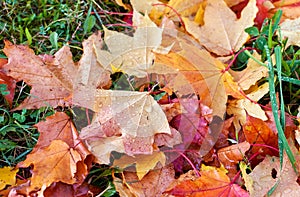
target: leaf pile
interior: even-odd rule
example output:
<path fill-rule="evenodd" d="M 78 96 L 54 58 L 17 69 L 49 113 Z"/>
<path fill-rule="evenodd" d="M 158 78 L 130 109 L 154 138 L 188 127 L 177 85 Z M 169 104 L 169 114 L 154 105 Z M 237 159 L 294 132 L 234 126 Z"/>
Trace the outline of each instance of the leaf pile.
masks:
<path fill-rule="evenodd" d="M 250 37 L 244 30 L 254 25 L 262 17 L 283 6 L 276 1 L 273 8 L 267 7 L 259 1 L 232 1 L 206 0 L 202 1 L 170 0 L 167 5 L 155 0 L 145 2 L 131 0 L 131 5 L 118 1 L 116 2 L 133 12 L 132 24 L 135 32 L 127 34 L 109 30 L 104 27 L 104 36 L 99 31 L 83 42 L 83 54 L 79 62 L 72 61 L 72 54 L 68 46 L 63 47 L 53 55 L 37 55 L 27 46 L 15 45 L 6 40 L 4 51 L 9 60 L 0 63 L 0 83 L 7 85 L 9 92 L 5 97 L 8 103 L 12 103 L 15 82 L 23 81 L 31 87 L 29 96 L 17 107 L 11 110 L 36 109 L 46 106 L 55 107 L 56 113 L 35 125 L 40 134 L 38 141 L 31 153 L 13 169 L 5 167 L 0 174 L 0 190 L 10 185 L 3 191 L 12 196 L 22 195 L 57 196 L 80 196 L 97 195 L 88 184 L 87 177 L 94 163 L 110 165 L 111 169 L 122 169 L 121 173 L 113 173 L 113 183 L 120 196 L 264 196 L 276 183 L 275 195 L 286 189 L 290 189 L 294 195 L 299 193 L 299 186 L 296 181 L 298 176 L 293 170 L 285 156 L 282 167 L 278 159 L 278 137 L 273 117 L 268 104 L 263 106 L 257 102 L 269 93 L 268 69 L 254 60 L 248 60 L 245 70 L 235 71 L 230 69 L 240 49 L 248 42 Z M 93 112 L 93 119 L 88 123 L 78 129 L 76 119 L 72 119 L 69 112 L 71 107 Z M 30 168 L 31 176 L 22 182 L 14 180 L 18 169 Z M 284 35 L 289 36 L 287 25 L 282 27 Z M 289 44 L 294 44 L 298 41 L 292 35 Z M 289 124 L 293 133 L 296 128 L 293 124 Z M 260 60 L 259 52 L 252 55 Z M 253 169 L 250 175 L 246 169 Z M 236 7 L 245 6 L 236 11 Z M 295 149 L 293 154 L 300 154 Z M 273 176 L 274 168 L 277 174 Z"/>

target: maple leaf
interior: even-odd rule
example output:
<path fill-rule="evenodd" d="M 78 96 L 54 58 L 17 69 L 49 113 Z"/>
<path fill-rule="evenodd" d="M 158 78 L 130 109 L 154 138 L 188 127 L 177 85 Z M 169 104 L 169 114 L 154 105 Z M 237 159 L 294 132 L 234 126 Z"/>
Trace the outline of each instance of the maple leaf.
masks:
<path fill-rule="evenodd" d="M 300 29 L 299 26 L 300 22 L 300 18 L 299 18 L 292 20 L 288 19 L 283 22 L 280 26 L 281 32 L 281 36 L 284 38 L 288 38 L 286 45 L 286 47 L 287 47 L 291 45 L 295 45 L 299 46 L 300 44 L 300 40 L 299 33 Z"/>
<path fill-rule="evenodd" d="M 142 77 L 146 76 L 146 69 L 152 66 L 152 62 L 154 58 L 153 50 L 159 50 L 162 38 L 162 29 L 157 27 L 150 19 L 147 15 L 142 17 L 138 12 L 134 12 L 133 19 L 134 25 L 138 26 L 132 37 L 125 34 L 114 31 L 109 30 L 104 27 L 104 40 L 108 50 L 104 50 L 98 49 L 96 52 L 99 62 L 106 68 L 111 67 L 115 67 L 116 70 L 120 70 L 130 75 L 133 75 L 138 77 Z"/>
<path fill-rule="evenodd" d="M 32 191 L 33 190 L 39 188 L 43 186 L 48 187 L 54 182 L 61 182 L 69 184 L 73 184 L 77 182 L 76 175 L 77 170 L 76 163 L 82 160 L 80 153 L 73 149 L 68 146 L 68 144 L 60 140 L 53 140 L 50 145 L 44 148 L 39 149 L 36 151 L 27 155 L 26 160 L 18 164 L 18 167 L 27 167 L 33 164 L 31 183 L 30 187 Z"/>
<path fill-rule="evenodd" d="M 238 19 L 231 9 L 228 7 L 224 1 L 216 0 L 208 0 L 207 3 L 204 15 L 204 25 L 198 28 L 198 24 L 184 17 L 183 18 L 187 31 L 195 37 L 203 45 L 210 51 L 220 56 L 226 56 L 231 54 L 236 51 L 238 51 L 247 40 L 249 35 L 244 31 L 244 29 L 253 25 L 254 23 L 253 21 L 257 13 L 256 0 L 250 0 L 248 4 L 241 13 L 241 17 Z"/>
<path fill-rule="evenodd" d="M 142 197 L 161 196 L 163 192 L 167 189 L 169 185 L 174 179 L 175 173 L 172 165 L 168 165 L 159 169 L 150 171 L 148 174 L 144 176 L 142 180 L 139 180 L 139 179 L 136 174 L 131 172 L 125 171 L 124 174 L 123 178 L 124 180 L 114 177 L 114 184 L 116 188 L 117 191 L 119 192 L 120 196 L 137 196 Z"/>
<path fill-rule="evenodd" d="M 91 125 L 83 129 L 80 135 L 82 139 L 84 139 L 89 147 L 90 151 L 94 153 L 102 147 L 104 150 L 100 153 L 96 153 L 96 156 L 101 163 L 109 164 L 109 154 L 111 151 L 124 152 L 129 155 L 140 154 L 151 154 L 153 150 L 154 136 L 155 134 L 162 133 L 171 134 L 168 122 L 164 113 L 156 101 L 146 92 L 139 92 L 111 90 L 98 90 L 91 108 L 97 113 L 96 117 Z M 110 145 L 106 146 L 103 146 L 104 143 Z"/>
<path fill-rule="evenodd" d="M 244 159 L 245 155 L 245 152 L 249 150 L 250 146 L 251 145 L 247 142 L 241 142 L 243 143 L 236 144 L 222 148 L 217 151 L 219 161 L 223 164 L 226 169 L 232 174 L 233 171 L 235 175 L 237 173 L 236 170 L 236 164 L 237 164 Z"/>
<path fill-rule="evenodd" d="M 4 166 L 6 167 L 0 168 L 0 190 L 4 189 L 6 186 L 7 185 L 15 185 L 16 181 L 16 175 L 18 171 L 18 169 L 14 169 L 13 167 Z"/>
<path fill-rule="evenodd" d="M 164 153 L 159 151 L 155 151 L 157 152 L 154 152 L 150 155 L 136 155 L 133 157 L 126 155 L 124 155 L 119 159 L 114 160 L 113 166 L 118 167 L 122 169 L 124 169 L 129 166 L 133 164 L 136 164 L 136 173 L 140 181 L 148 172 L 156 167 L 158 162 L 163 166 L 165 166 L 166 158 Z"/>
<path fill-rule="evenodd" d="M 297 181 L 298 176 L 293 169 L 293 168 L 285 153 L 284 154 L 282 166 L 281 170 L 280 158 L 274 156 L 272 157 L 268 155 L 266 157 L 258 166 L 256 166 L 250 174 L 245 173 L 242 175 L 248 177 L 244 180 L 248 182 L 245 184 L 251 196 L 257 197 L 266 195 L 270 189 L 276 185 L 276 187 L 272 194 L 272 195 L 277 196 L 295 196 L 295 197 L 300 195 L 300 187 Z M 295 147 L 293 147 L 294 151 L 297 151 Z M 299 162 L 299 155 L 298 158 Z"/>
<path fill-rule="evenodd" d="M 244 125 L 246 122 L 247 113 L 251 116 L 258 118 L 262 120 L 268 120 L 268 118 L 265 113 L 265 112 L 259 105 L 259 104 L 255 102 L 257 101 L 263 97 L 263 96 L 269 92 L 269 85 L 267 82 L 255 89 L 253 91 L 246 95 L 246 98 L 235 100 L 229 100 L 228 102 L 227 113 L 230 115 L 234 115 L 234 119 L 233 121 L 235 129 L 237 132 L 241 129 L 241 125 Z"/>
<path fill-rule="evenodd" d="M 0 58 L 0 84 L 4 84 L 7 85 L 8 94 L 4 95 L 4 97 L 8 103 L 11 108 L 15 92 L 16 85 L 16 81 L 11 77 L 8 76 L 4 73 L 3 73 L 1 69 L 2 69 L 3 65 L 7 64 L 7 60 L 5 59 Z"/>
<path fill-rule="evenodd" d="M 194 177 L 188 176 L 181 179 L 181 178 L 178 179 L 175 187 L 174 187 L 166 192 L 170 194 L 177 197 L 182 196 L 194 196 L 192 197 L 209 196 L 228 196 L 232 197 L 237 196 L 249 196 L 249 194 L 239 186 L 231 183 L 229 178 L 226 174 L 227 172 L 224 167 L 219 168 L 202 165 L 200 173 L 202 177 Z"/>
<path fill-rule="evenodd" d="M 82 43 L 83 47 L 83 54 L 78 64 L 78 70 L 76 76 L 76 80 L 74 86 L 73 103 L 82 107 L 89 108 L 88 104 L 94 96 L 96 89 L 102 89 L 102 88 L 106 89 L 110 87 L 111 83 L 110 76 L 111 72 L 109 68 L 104 68 L 100 63 L 98 59 L 96 51 L 103 46 L 103 43 L 100 32 L 92 35 L 86 40 Z"/>
<path fill-rule="evenodd" d="M 67 101 L 71 95 L 73 87 L 72 86 L 75 75 L 76 68 L 72 60 L 72 55 L 68 47 L 63 47 L 56 53 L 54 58 L 51 56 L 46 55 L 42 58 L 34 54 L 33 50 L 26 46 L 18 45 L 14 45 L 8 41 L 5 41 L 5 47 L 3 50 L 8 58 L 8 64 L 3 66 L 3 70 L 10 76 L 19 81 L 24 80 L 28 85 L 32 86 L 29 97 L 24 100 L 21 105 L 13 110 L 18 110 L 26 108 L 29 109 L 35 109 L 49 105 L 53 107 L 69 105 Z M 67 62 L 67 64 L 61 64 Z"/>
<path fill-rule="evenodd" d="M 272 130 L 267 124 L 267 123 L 260 119 L 249 116 L 247 116 L 247 120 L 243 126 L 243 132 L 247 141 L 251 144 L 265 144 L 274 147 L 278 147 L 277 136 L 277 130 Z M 266 154 L 275 154 L 269 148 L 263 147 L 254 146 L 251 150 L 253 153 L 258 152 Z"/>
<path fill-rule="evenodd" d="M 256 62 L 252 59 L 250 58 L 248 61 L 247 66 L 244 70 L 240 71 L 237 71 L 229 70 L 229 72 L 231 75 L 241 88 L 243 90 L 248 90 L 251 86 L 256 84 L 257 81 L 268 75 L 268 71 L 267 67 L 261 65 Z M 254 51 L 253 56 L 253 57 L 259 59 L 260 57 L 258 53 Z"/>

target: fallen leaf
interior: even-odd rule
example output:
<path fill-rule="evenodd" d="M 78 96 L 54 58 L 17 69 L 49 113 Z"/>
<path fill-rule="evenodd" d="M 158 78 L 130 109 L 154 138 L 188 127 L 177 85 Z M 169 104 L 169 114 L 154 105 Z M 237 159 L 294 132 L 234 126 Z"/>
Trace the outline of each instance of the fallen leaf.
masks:
<path fill-rule="evenodd" d="M 256 84 L 257 81 L 268 75 L 268 70 L 266 67 L 259 64 L 252 59 L 250 58 L 248 61 L 247 67 L 244 70 L 240 71 L 233 71 L 231 70 L 229 71 L 232 76 L 233 76 L 235 82 L 236 81 L 238 83 L 239 87 L 241 87 L 242 90 L 248 90 L 251 86 Z M 255 52 L 254 52 L 253 56 L 258 59 L 260 58 L 259 54 Z"/>
<path fill-rule="evenodd" d="M 29 109 L 37 109 L 44 106 L 50 106 L 54 107 L 61 106 L 65 106 L 71 104 L 67 101 L 70 97 L 73 89 L 72 84 L 73 76 L 74 78 L 73 72 L 76 68 L 72 61 L 65 65 L 61 65 L 60 62 L 68 61 L 72 59 L 72 55 L 68 47 L 63 47 L 56 53 L 54 58 L 49 56 L 44 56 L 44 59 L 35 55 L 33 51 L 29 47 L 20 45 L 14 45 L 8 41 L 5 41 L 5 47 L 3 50 L 8 57 L 8 64 L 3 66 L 3 70 L 10 76 L 19 81 L 23 80 L 32 87 L 30 92 L 30 96 L 25 99 L 20 106 L 19 106 L 13 110 L 18 110 L 26 108 Z M 62 52 L 64 55 L 60 55 Z M 67 68 L 68 65 L 71 68 Z"/>
<path fill-rule="evenodd" d="M 164 153 L 159 151 L 160 152 L 154 152 L 150 155 L 136 155 L 133 157 L 127 156 L 129 155 L 124 155 L 119 159 L 114 160 L 113 166 L 118 167 L 122 169 L 124 169 L 129 166 L 133 164 L 136 164 L 136 173 L 140 181 L 148 172 L 156 167 L 158 162 L 163 166 L 165 166 L 166 158 Z"/>
<path fill-rule="evenodd" d="M 267 155 L 265 159 L 257 166 L 253 170 L 249 175 L 252 179 L 252 183 L 246 184 L 248 190 L 251 196 L 256 197 L 265 196 L 270 189 L 277 184 L 275 191 L 271 195 L 278 196 L 288 196 L 295 197 L 300 195 L 300 187 L 296 181 L 298 177 L 294 171 L 285 153 L 284 154 L 284 158 L 282 166 L 282 170 L 280 170 L 280 162 L 278 157 L 272 157 Z"/>
<path fill-rule="evenodd" d="M 233 121 L 236 132 L 239 132 L 241 128 L 241 125 L 245 125 L 246 121 L 247 114 L 253 117 L 259 118 L 260 119 L 264 121 L 269 119 L 268 118 L 263 109 L 261 109 L 260 105 L 256 102 L 269 92 L 269 86 L 268 82 L 267 82 L 255 89 L 251 92 L 246 95 L 246 98 L 242 99 L 238 99 L 230 100 L 228 102 L 227 113 L 230 115 L 234 115 L 234 119 Z"/>
<path fill-rule="evenodd" d="M 170 183 L 174 180 L 175 174 L 172 164 L 167 166 L 154 170 L 152 170 L 140 180 L 139 179 L 135 173 L 131 172 L 124 172 L 124 180 L 114 177 L 114 185 L 116 186 L 116 190 L 118 191 L 121 196 L 126 196 L 121 194 L 125 191 L 129 192 L 128 193 L 127 196 L 151 197 L 157 197 L 161 196 L 163 192 L 167 189 Z"/>
<path fill-rule="evenodd" d="M 265 156 L 265 154 L 274 155 L 274 150 L 272 150 L 266 147 L 261 146 L 258 145 L 266 145 L 276 148 L 278 147 L 277 132 L 276 130 L 271 130 L 266 123 L 262 120 L 251 116 L 247 116 L 247 120 L 243 126 L 243 131 L 247 141 L 251 144 L 259 144 L 256 146 L 252 147 L 251 152 L 255 153 L 258 152 L 261 154 L 263 153 Z"/>
<path fill-rule="evenodd" d="M 285 46 L 287 47 L 291 45 L 293 45 L 300 46 L 300 38 L 299 34 L 300 30 L 299 26 L 300 24 L 300 18 L 297 18 L 293 20 L 288 19 L 284 21 L 284 22 L 280 24 L 281 34 L 282 38 L 288 38 L 287 42 Z"/>
<path fill-rule="evenodd" d="M 7 185 L 13 185 L 11 186 L 15 185 L 16 181 L 16 175 L 19 169 L 7 166 L 6 166 L 2 168 L 0 168 L 0 190 L 4 189 Z"/>
<path fill-rule="evenodd" d="M 240 143 L 229 146 L 222 148 L 217 151 L 218 158 L 219 160 L 229 172 L 230 174 L 234 176 L 237 172 L 237 164 L 245 158 L 245 152 L 249 150 L 250 146 L 251 145 L 247 142 L 244 142 Z"/>
<path fill-rule="evenodd" d="M 80 136 L 86 143 L 90 151 L 94 153 L 99 161 L 108 165 L 110 152 L 115 151 L 128 154 L 128 155 L 143 154 L 151 154 L 153 151 L 154 135 L 160 133 L 171 134 L 169 124 L 163 111 L 155 100 L 146 92 L 141 92 L 110 90 L 98 90 L 92 109 L 98 113 L 92 124 L 82 130 Z M 102 150 L 97 154 L 97 150 Z M 102 145 L 107 144 L 106 147 Z"/>
<path fill-rule="evenodd" d="M 8 103 L 11 108 L 12 106 L 12 104 L 15 92 L 16 85 L 16 81 L 11 77 L 7 76 L 2 70 L 2 67 L 9 62 L 5 59 L 0 58 L 0 84 L 4 84 L 7 85 L 7 91 L 10 92 L 6 95 L 4 95 L 4 97 Z"/>
<path fill-rule="evenodd" d="M 35 190 L 40 188 L 44 185 L 46 187 L 50 186 L 54 182 L 61 182 L 69 184 L 73 184 L 77 182 L 75 175 L 77 171 L 77 167 L 76 166 L 77 162 L 82 160 L 80 154 L 72 148 L 71 148 L 64 142 L 60 140 L 53 140 L 49 146 L 40 149 L 28 155 L 27 156 L 25 161 L 19 163 L 18 166 L 19 168 L 23 167 L 27 167 L 33 165 L 31 182 L 30 187 L 31 190 Z"/>
<path fill-rule="evenodd" d="M 227 56 L 239 50 L 242 46 L 248 39 L 248 34 L 244 30 L 244 29 L 253 25 L 254 23 L 253 21 L 257 13 L 256 0 L 250 0 L 248 4 L 241 13 L 241 17 L 238 19 L 231 9 L 228 7 L 224 1 L 216 0 L 208 0 L 207 3 L 204 15 L 204 25 L 200 27 L 195 22 L 191 21 L 187 18 L 183 18 L 187 31 L 191 34 L 203 45 L 210 51 L 220 56 Z"/>
<path fill-rule="evenodd" d="M 129 75 L 133 75 L 138 77 L 142 77 L 146 76 L 146 70 L 153 65 L 152 64 L 154 57 L 153 51 L 159 49 L 161 44 L 162 38 L 162 29 L 157 27 L 150 19 L 147 15 L 143 16 L 136 12 L 135 11 L 133 17 L 134 25 L 138 22 L 138 26 L 133 36 L 133 37 L 114 31 L 109 30 L 104 27 L 104 40 L 107 50 L 98 49 L 96 52 L 98 62 L 106 68 L 110 68 L 112 66 L 128 74 Z"/>
<path fill-rule="evenodd" d="M 245 197 L 250 195 L 239 186 L 231 183 L 229 177 L 225 174 L 227 173 L 226 169 L 222 167 L 218 168 L 207 166 L 202 165 L 200 173 L 202 177 L 194 177 L 189 180 L 184 180 L 180 182 L 172 189 L 167 191 L 167 193 L 177 197 L 184 196 L 202 197 L 215 196 L 228 196 L 232 197 L 237 196 L 241 196 Z"/>
<path fill-rule="evenodd" d="M 90 101 L 94 96 L 96 89 L 102 89 L 102 88 L 106 89 L 110 87 L 111 83 L 110 76 L 111 72 L 109 68 L 104 68 L 98 60 L 97 52 L 103 45 L 103 43 L 100 32 L 92 35 L 86 40 L 82 42 L 83 48 L 83 54 L 78 64 L 78 70 L 76 74 L 76 80 L 74 84 L 73 103 L 82 107 L 88 108 L 88 105 Z"/>

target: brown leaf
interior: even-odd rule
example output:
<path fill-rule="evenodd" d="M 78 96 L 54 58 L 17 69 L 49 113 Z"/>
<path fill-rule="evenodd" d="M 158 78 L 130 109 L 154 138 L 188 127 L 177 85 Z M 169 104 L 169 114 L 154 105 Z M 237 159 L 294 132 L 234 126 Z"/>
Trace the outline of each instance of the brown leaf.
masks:
<path fill-rule="evenodd" d="M 31 182 L 30 189 L 35 190 L 41 188 L 42 186 L 46 187 L 50 186 L 54 182 L 61 182 L 69 184 L 73 184 L 77 182 L 75 175 L 77 171 L 76 163 L 82 160 L 81 155 L 77 151 L 70 147 L 64 142 L 60 140 L 53 140 L 49 146 L 38 150 L 34 152 L 27 155 L 26 160 L 18 164 L 18 167 L 27 167 L 33 165 Z"/>
<path fill-rule="evenodd" d="M 265 159 L 257 166 L 253 170 L 249 175 L 252 179 L 252 183 L 246 184 L 247 188 L 249 191 L 251 196 L 258 197 L 266 195 L 271 188 L 277 184 L 276 190 L 271 195 L 278 196 L 285 196 L 296 197 L 300 195 L 300 187 L 296 181 L 298 176 L 293 169 L 291 164 L 287 157 L 287 156 L 284 152 L 284 157 L 282 166 L 282 170 L 280 170 L 280 161 L 278 157 L 272 157 L 267 155 Z M 298 158 L 299 160 L 299 155 Z"/>
<path fill-rule="evenodd" d="M 136 172 L 139 179 L 141 180 L 148 172 L 156 167 L 158 162 L 163 166 L 165 166 L 166 158 L 164 153 L 159 151 L 158 152 L 154 152 L 150 155 L 136 155 L 133 157 L 132 157 L 125 155 L 120 158 L 121 159 L 116 159 L 113 164 L 113 166 L 120 167 L 118 168 L 124 169 L 129 166 L 133 164 L 136 164 Z"/>
<path fill-rule="evenodd" d="M 256 0 L 250 0 L 248 4 L 244 9 L 241 14 L 241 18 L 237 19 L 236 15 L 233 12 L 226 4 L 224 1 L 216 0 L 208 0 L 204 15 L 204 20 L 205 24 L 200 27 L 195 23 L 191 21 L 187 18 L 183 18 L 187 31 L 193 35 L 202 44 L 210 51 L 220 56 L 226 56 L 230 55 L 234 52 L 238 51 L 247 40 L 249 35 L 244 31 L 244 29 L 253 25 L 254 23 L 254 19 L 258 10 L 256 6 Z"/>
<path fill-rule="evenodd" d="M 162 168 L 150 171 L 147 175 L 144 176 L 142 180 L 139 180 L 139 179 L 135 173 L 131 172 L 124 172 L 124 180 L 122 180 L 118 178 L 114 178 L 114 184 L 116 187 L 116 189 L 122 197 L 126 195 L 122 195 L 124 191 L 127 191 L 127 196 L 151 197 L 160 197 L 164 191 L 168 188 L 169 184 L 174 180 L 175 173 L 173 167 L 169 165 Z"/>
<path fill-rule="evenodd" d="M 80 135 L 82 139 L 86 140 L 91 152 L 96 153 L 93 149 L 102 147 L 103 142 L 108 140 L 111 145 L 103 152 L 106 154 L 101 154 L 97 153 L 98 160 L 107 164 L 109 161 L 109 152 L 113 151 L 124 152 L 129 155 L 140 154 L 151 154 L 153 150 L 154 136 L 155 134 L 162 133 L 171 134 L 168 121 L 167 120 L 164 113 L 156 101 L 146 92 L 121 91 L 117 90 L 114 91 L 110 90 L 98 90 L 92 109 L 98 113 L 91 125 L 82 130 Z M 105 137 L 111 137 L 108 139 L 102 139 Z M 115 143 L 112 141 L 117 140 Z"/>
<path fill-rule="evenodd" d="M 19 81 L 24 80 L 28 85 L 32 86 L 29 97 L 25 99 L 22 104 L 14 110 L 17 110 L 25 108 L 30 109 L 36 109 L 45 106 L 51 106 L 53 107 L 69 105 L 67 101 L 71 95 L 72 89 L 72 81 L 74 76 L 68 71 L 76 70 L 75 65 L 71 62 L 65 65 L 59 64 L 72 59 L 72 55 L 68 47 L 64 47 L 57 52 L 58 56 L 53 58 L 48 56 L 44 60 L 40 57 L 36 56 L 33 51 L 29 47 L 20 45 L 14 45 L 8 41 L 5 41 L 5 47 L 2 51 L 7 55 L 9 60 L 7 64 L 3 66 L 4 71 L 10 76 Z M 65 55 L 61 55 L 62 52 Z"/>
<path fill-rule="evenodd" d="M 237 164 L 245 158 L 245 152 L 249 150 L 250 146 L 251 145 L 247 142 L 243 142 L 238 144 L 233 145 L 223 148 L 219 149 L 217 153 L 218 154 L 218 158 L 219 160 L 229 172 L 231 174 L 236 174 L 237 172 Z"/>
<path fill-rule="evenodd" d="M 111 73 L 109 69 L 105 68 L 100 64 L 96 51 L 102 48 L 103 43 L 100 32 L 99 34 L 94 34 L 90 36 L 87 40 L 83 41 L 82 46 L 83 44 L 83 54 L 79 62 L 79 65 L 75 83 L 74 84 L 74 93 L 73 102 L 78 105 L 82 107 L 89 108 L 89 104 L 94 97 L 95 92 L 97 88 L 105 88 L 105 89 L 110 87 L 111 83 L 110 75 Z"/>

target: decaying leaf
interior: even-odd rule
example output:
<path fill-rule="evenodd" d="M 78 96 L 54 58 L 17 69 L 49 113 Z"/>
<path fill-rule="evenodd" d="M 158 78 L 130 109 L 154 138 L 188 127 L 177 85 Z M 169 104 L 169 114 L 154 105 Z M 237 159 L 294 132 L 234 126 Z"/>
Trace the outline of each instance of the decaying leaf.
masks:
<path fill-rule="evenodd" d="M 27 167 L 33 164 L 31 183 L 30 188 L 32 190 L 41 188 L 43 185 L 47 187 L 51 185 L 54 182 L 61 182 L 69 184 L 73 184 L 77 182 L 76 176 L 77 168 L 76 166 L 77 162 L 82 160 L 81 156 L 77 151 L 70 147 L 64 142 L 60 140 L 53 140 L 49 146 L 38 150 L 31 154 L 27 155 L 26 160 L 18 164 L 18 167 Z"/>
<path fill-rule="evenodd" d="M 133 75 L 138 77 L 142 77 L 146 76 L 146 70 L 152 66 L 154 55 L 152 51 L 159 49 L 162 41 L 162 29 L 157 27 L 150 19 L 147 15 L 142 17 L 139 13 L 135 12 L 134 11 L 133 20 L 137 24 L 137 28 L 133 36 L 133 37 L 114 31 L 109 30 L 104 27 L 104 41 L 108 49 L 109 50 L 105 50 L 97 49 L 96 51 L 97 59 L 105 68 L 114 67 L 130 75 Z"/>
<path fill-rule="evenodd" d="M 109 153 L 112 151 L 123 152 L 129 155 L 140 154 L 151 154 L 153 150 L 154 136 L 160 133 L 171 134 L 169 124 L 163 111 L 156 101 L 146 92 L 142 92 L 102 90 L 98 90 L 92 109 L 97 112 L 97 116 L 94 120 L 91 125 L 82 130 L 80 135 L 82 139 L 84 139 L 89 147 L 90 151 L 94 153 L 98 159 L 98 160 L 107 164 L 109 163 Z M 96 153 L 101 147 L 104 148 L 101 153 Z M 107 136 L 109 138 L 102 139 Z M 102 146 L 106 144 L 109 146 Z"/>
<path fill-rule="evenodd" d="M 187 18 L 183 18 L 187 31 L 193 35 L 203 45 L 210 51 L 220 56 L 226 56 L 230 55 L 234 52 L 238 51 L 247 40 L 249 35 L 244 31 L 244 29 L 253 25 L 254 23 L 253 21 L 257 13 L 256 0 L 250 0 L 248 4 L 244 9 L 241 14 L 241 18 L 237 19 L 236 15 L 233 12 L 226 4 L 224 1 L 216 0 L 208 0 L 207 3 L 204 15 L 204 25 L 200 27 L 195 22 L 191 21 Z"/>
<path fill-rule="evenodd" d="M 253 116 L 247 116 L 246 122 L 243 126 L 243 130 L 246 140 L 251 144 L 265 144 L 275 148 L 278 146 L 277 133 L 277 131 L 275 130 L 270 129 L 266 122 L 260 119 L 252 117 Z M 264 147 L 262 147 L 258 145 L 259 146 L 254 146 L 251 150 L 253 153 L 258 152 L 266 154 L 270 154 L 273 155 L 274 153 L 271 149 Z"/>
<path fill-rule="evenodd" d="M 244 159 L 245 155 L 245 152 L 249 150 L 250 146 L 251 145 L 247 142 L 243 142 L 238 144 L 233 145 L 223 148 L 219 149 L 218 152 L 217 151 L 219 161 L 221 162 L 228 171 L 232 171 L 231 170 L 235 172 L 236 168 L 236 164 L 237 164 Z"/>
<path fill-rule="evenodd" d="M 235 128 L 236 132 L 240 131 L 241 127 L 241 125 L 245 125 L 246 121 L 247 114 L 253 117 L 255 117 L 265 121 L 266 120 L 268 120 L 268 118 L 265 113 L 265 112 L 256 102 L 269 92 L 269 85 L 267 82 L 255 89 L 253 91 L 246 95 L 246 98 L 241 99 L 237 100 L 229 100 L 228 102 L 227 113 L 230 115 L 234 115 L 234 119 L 233 121 Z"/>
<path fill-rule="evenodd" d="M 116 190 L 119 192 L 120 196 L 128 196 L 151 197 L 156 197 L 161 196 L 163 192 L 167 189 L 169 185 L 174 179 L 175 173 L 172 165 L 169 165 L 164 167 L 154 170 L 151 171 L 140 180 L 139 179 L 135 173 L 129 172 L 124 172 L 124 180 L 114 177 L 114 185 L 116 186 Z M 123 193 L 127 192 L 127 194 Z"/>
<path fill-rule="evenodd" d="M 0 168 L 0 190 L 4 189 L 6 186 L 7 185 L 15 185 L 16 181 L 16 174 L 18 171 L 17 167 L 16 169 L 12 167 L 6 166 L 7 167 Z"/>
<path fill-rule="evenodd" d="M 7 64 L 8 61 L 5 59 L 0 58 L 0 84 L 4 84 L 8 86 L 7 87 L 8 94 L 4 96 L 6 100 L 10 106 L 11 108 L 15 92 L 16 85 L 16 81 L 11 77 L 7 76 L 6 74 L 1 71 L 3 70 L 1 70 L 4 65 Z"/>
<path fill-rule="evenodd" d="M 272 157 L 267 155 L 263 162 L 256 166 L 253 170 L 249 175 L 252 179 L 252 183 L 246 185 L 247 189 L 250 193 L 250 195 L 254 197 L 258 197 L 266 195 L 271 188 L 277 184 L 276 188 L 272 195 L 277 196 L 286 196 L 295 197 L 300 195 L 300 187 L 296 181 L 298 176 L 293 169 L 291 164 L 285 153 L 283 163 L 282 170 L 280 170 L 280 162 L 278 157 Z"/>
<path fill-rule="evenodd" d="M 73 87 L 71 86 L 75 76 L 73 72 L 77 70 L 72 60 L 72 55 L 69 48 L 65 46 L 58 51 L 54 57 L 46 55 L 42 58 L 34 54 L 33 50 L 26 46 L 18 45 L 14 45 L 8 41 L 5 41 L 5 47 L 2 51 L 7 55 L 9 60 L 7 64 L 3 66 L 3 70 L 10 76 L 19 81 L 24 80 L 28 85 L 32 86 L 29 97 L 19 106 L 15 110 L 26 108 L 29 109 L 36 109 L 45 106 L 51 106 L 53 107 L 69 105 L 68 99 L 70 99 Z M 64 65 L 60 64 L 65 61 L 69 63 Z"/>
<path fill-rule="evenodd" d="M 172 195 L 177 197 L 184 196 L 192 196 L 196 197 L 205 196 L 223 196 L 221 197 L 230 196 L 241 196 L 245 197 L 250 195 L 239 186 L 231 183 L 229 178 L 226 174 L 227 172 L 224 167 L 218 168 L 207 166 L 202 165 L 200 173 L 202 177 L 194 177 L 187 179 L 189 180 L 184 179 L 178 183 L 176 183 L 176 186 L 166 192 Z"/>
<path fill-rule="evenodd" d="M 133 157 L 132 157 L 125 155 L 121 157 L 121 158 L 114 161 L 113 166 L 118 167 L 122 169 L 124 169 L 127 167 L 131 165 L 136 164 L 136 173 L 140 181 L 150 170 L 151 170 L 155 168 L 159 162 L 161 166 L 165 166 L 166 158 L 164 153 L 159 151 L 158 152 L 156 151 L 149 155 L 136 155 Z"/>

